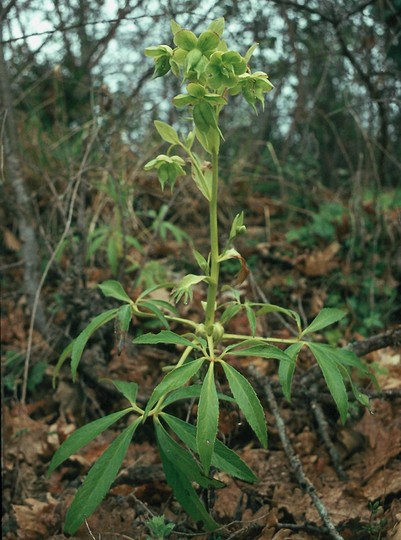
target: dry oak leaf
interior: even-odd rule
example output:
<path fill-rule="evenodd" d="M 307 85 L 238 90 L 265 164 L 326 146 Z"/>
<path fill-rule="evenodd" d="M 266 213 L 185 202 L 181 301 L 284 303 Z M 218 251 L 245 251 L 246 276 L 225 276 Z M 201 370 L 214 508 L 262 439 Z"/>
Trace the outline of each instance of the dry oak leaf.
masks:
<path fill-rule="evenodd" d="M 296 267 L 304 274 L 309 277 L 324 276 L 339 265 L 338 261 L 335 257 L 341 247 L 338 242 L 333 242 L 324 249 L 322 250 L 316 250 L 309 254 L 298 257 L 296 263 Z"/>
<path fill-rule="evenodd" d="M 364 481 L 365 483 L 380 469 L 388 464 L 389 460 L 397 456 L 401 450 L 401 429 L 397 424 L 397 420 L 395 417 L 388 426 L 383 424 L 383 417 L 391 415 L 390 404 L 376 400 L 372 402 L 373 410 L 377 409 L 377 415 L 372 415 L 366 410 L 361 420 L 357 425 L 355 429 L 367 438 L 369 445 L 364 460 L 365 470 Z"/>
<path fill-rule="evenodd" d="M 32 498 L 27 498 L 24 505 L 12 505 L 14 510 L 18 527 L 17 535 L 20 540 L 42 540 L 49 537 L 57 529 L 59 518 L 55 510 L 58 503 L 50 494 L 47 494 L 47 501 L 43 502 Z"/>

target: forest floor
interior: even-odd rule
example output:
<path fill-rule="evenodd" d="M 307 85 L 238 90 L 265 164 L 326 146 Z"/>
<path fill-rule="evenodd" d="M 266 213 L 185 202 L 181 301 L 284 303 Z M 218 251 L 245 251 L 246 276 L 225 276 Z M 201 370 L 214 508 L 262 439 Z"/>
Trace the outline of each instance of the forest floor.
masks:
<path fill-rule="evenodd" d="M 237 452 L 259 478 L 258 484 L 249 484 L 219 475 L 226 485 L 224 489 L 202 494 L 204 501 L 222 528 L 213 535 L 204 534 L 188 517 L 174 499 L 164 476 L 152 431 L 145 425 L 131 443 L 123 465 L 106 499 L 72 538 L 112 540 L 153 538 L 146 523 L 154 516 L 162 516 L 175 526 L 168 538 L 293 540 L 331 538 L 307 489 L 300 484 L 282 443 L 282 431 L 263 391 L 263 381 L 269 379 L 288 441 L 300 460 L 305 476 L 313 486 L 337 531 L 345 540 L 401 540 L 401 356 L 399 342 L 363 356 L 378 379 L 380 392 L 367 380 L 358 380 L 359 387 L 372 396 L 370 411 L 353 402 L 347 423 L 342 426 L 327 390 L 318 377 L 313 380 L 314 394 L 305 384 L 305 377 L 313 370 L 311 358 L 301 355 L 294 384 L 294 396 L 291 404 L 285 400 L 277 383 L 277 367 L 274 361 L 235 357 L 235 367 L 253 379 L 265 408 L 269 437 L 269 450 L 261 449 L 242 417 L 230 403 L 220 413 L 219 434 Z M 107 266 L 92 261 L 85 269 L 86 285 L 78 289 L 67 279 L 60 281 L 58 275 L 50 276 L 42 292 L 43 303 L 52 309 L 52 326 L 58 330 L 53 339 L 33 332 L 27 405 L 20 404 L 20 390 L 24 377 L 23 366 L 29 335 L 29 315 L 22 287 L 22 267 L 7 269 L 5 283 L 13 283 L 14 292 L 5 285 L 2 313 L 3 438 L 2 442 L 3 538 L 7 540 L 62 540 L 65 514 L 82 479 L 118 431 L 110 429 L 65 462 L 48 478 L 46 473 L 50 459 L 63 440 L 78 427 L 127 405 L 104 378 L 129 380 L 139 383 L 140 399 L 145 400 L 161 378 L 163 367 L 175 352 L 173 348 L 134 347 L 128 340 L 120 355 L 111 327 L 94 336 L 84 353 L 77 382 L 73 383 L 67 366 L 63 367 L 54 390 L 52 384 L 55 363 L 69 336 L 75 337 L 88 321 L 107 307 L 95 284 L 111 277 Z M 245 198 L 248 229 L 247 240 L 241 239 L 237 248 L 250 264 L 253 276 L 241 288 L 248 298 L 263 292 L 278 304 L 280 299 L 265 292 L 281 290 L 286 307 L 300 309 L 306 319 L 313 317 L 325 302 L 333 273 L 348 274 L 354 271 L 339 244 L 340 229 L 330 241 L 313 244 L 305 250 L 285 239 L 282 209 L 260 194 Z M 164 241 L 155 239 L 146 259 L 157 261 L 160 268 L 179 274 L 188 266 L 188 246 L 170 236 Z M 207 246 L 207 233 L 203 234 L 193 199 L 176 224 L 193 230 L 200 245 Z M 321 340 L 336 339 L 343 345 L 369 337 L 351 323 L 338 334 L 321 336 Z M 202 318 L 202 289 L 196 289 L 191 313 L 193 317 Z M 289 330 L 274 318 L 267 329 L 275 336 L 287 338 Z M 230 330 L 243 333 L 248 321 L 239 316 L 232 320 Z M 123 278 L 127 291 L 134 297 L 138 292 L 129 275 Z M 175 413 L 193 419 L 193 410 L 183 407 Z M 9 238 L 7 263 L 13 261 L 13 245 Z M 383 331 L 400 331 L 394 319 Z M 227 268 L 225 277 L 232 282 L 236 269 Z M 396 286 L 396 277 L 387 274 L 385 278 Z M 317 421 L 316 402 L 324 419 Z M 219 221 L 229 220 L 223 211 Z M 279 233 L 271 233 L 271 222 Z M 69 263 L 61 261 L 67 273 Z"/>

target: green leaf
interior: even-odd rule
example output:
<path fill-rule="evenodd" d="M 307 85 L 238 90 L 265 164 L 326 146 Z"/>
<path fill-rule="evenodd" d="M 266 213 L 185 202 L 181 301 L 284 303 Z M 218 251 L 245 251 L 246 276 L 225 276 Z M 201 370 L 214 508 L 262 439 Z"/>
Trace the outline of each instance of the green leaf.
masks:
<path fill-rule="evenodd" d="M 125 302 L 132 303 L 131 299 L 125 291 L 122 286 L 120 282 L 113 280 L 108 280 L 98 285 L 102 292 L 106 297 L 112 297 L 118 300 Z"/>
<path fill-rule="evenodd" d="M 182 27 L 177 23 L 173 20 L 171 20 L 170 25 L 171 25 L 171 29 L 173 34 L 174 35 L 181 30 L 182 30 Z"/>
<path fill-rule="evenodd" d="M 177 454 L 177 446 L 184 452 L 185 452 L 166 432 L 159 422 L 155 422 L 156 435 L 163 466 L 168 484 L 172 487 L 175 497 L 190 516 L 202 526 L 208 530 L 214 530 L 218 528 L 218 524 L 210 516 L 201 502 L 192 485 L 191 479 L 199 468 L 197 464 L 188 452 L 184 455 L 179 450 Z M 197 477 L 205 484 L 206 477 L 201 476 Z M 186 468 L 189 463 L 190 467 Z"/>
<path fill-rule="evenodd" d="M 275 346 L 269 344 L 263 343 L 258 344 L 251 344 L 251 346 L 240 349 L 231 349 L 230 354 L 238 356 L 254 356 L 269 359 L 276 359 L 285 362 L 291 362 L 291 359 L 286 352 L 282 350 Z M 235 345 L 239 346 L 247 344 L 247 341 Z"/>
<path fill-rule="evenodd" d="M 249 61 L 255 50 L 258 46 L 258 43 L 254 43 L 247 51 L 244 58 L 247 64 Z"/>
<path fill-rule="evenodd" d="M 187 478 L 189 480 L 196 482 L 201 486 L 207 488 L 212 487 L 219 488 L 224 486 L 224 483 L 208 476 L 200 467 L 198 463 L 189 452 L 177 443 L 167 432 L 158 420 L 155 420 L 154 425 L 155 425 L 157 440 L 163 447 L 165 453 L 169 460 L 174 461 L 175 465 Z"/>
<path fill-rule="evenodd" d="M 223 325 L 233 318 L 235 316 L 241 311 L 243 307 L 241 304 L 236 303 L 228 306 L 223 313 L 220 319 L 221 324 L 223 324 Z"/>
<path fill-rule="evenodd" d="M 335 308 L 323 308 L 318 314 L 315 318 L 303 331 L 301 337 L 308 333 L 317 331 L 322 329 L 340 320 L 346 316 L 346 312 L 342 310 Z"/>
<path fill-rule="evenodd" d="M 121 306 L 118 311 L 117 318 L 119 327 L 119 331 L 123 333 L 123 334 L 127 333 L 132 317 L 132 309 L 131 304 L 126 304 L 122 306 Z"/>
<path fill-rule="evenodd" d="M 203 256 L 198 251 L 194 250 L 193 249 L 193 254 L 200 268 L 204 274 L 209 275 L 209 264 Z"/>
<path fill-rule="evenodd" d="M 48 469 L 48 475 L 50 475 L 58 466 L 72 455 L 76 453 L 88 443 L 129 412 L 132 412 L 132 408 L 127 408 L 94 421 L 74 431 L 63 443 L 54 454 Z"/>
<path fill-rule="evenodd" d="M 263 304 L 257 312 L 255 316 L 259 316 L 270 313 L 275 313 L 275 312 L 284 314 L 290 317 L 295 320 L 299 329 L 301 328 L 301 322 L 299 314 L 292 310 L 284 308 L 283 307 L 271 304 Z"/>
<path fill-rule="evenodd" d="M 353 381 L 350 373 L 348 369 L 342 364 L 338 364 L 338 367 L 344 379 L 347 379 L 350 383 L 354 396 L 363 406 L 368 408 L 369 411 L 372 412 L 370 408 L 370 400 L 368 396 L 360 391 Z"/>
<path fill-rule="evenodd" d="M 147 415 L 152 408 L 161 397 L 170 392 L 186 384 L 188 380 L 198 372 L 205 359 L 200 357 L 199 359 L 189 362 L 179 367 L 168 373 L 156 387 L 153 391 L 145 410 L 145 415 Z"/>
<path fill-rule="evenodd" d="M 193 118 L 196 128 L 206 136 L 208 136 L 209 128 L 218 129 L 215 111 L 214 111 L 212 106 L 207 103 L 203 101 L 194 106 L 193 111 Z"/>
<path fill-rule="evenodd" d="M 71 370 L 73 379 L 75 382 L 78 365 L 85 347 L 92 334 L 99 328 L 111 320 L 114 319 L 120 308 L 114 308 L 103 313 L 94 318 L 84 330 L 80 333 L 78 337 L 74 340 L 71 353 Z"/>
<path fill-rule="evenodd" d="M 114 237 L 110 236 L 107 243 L 107 258 L 111 269 L 113 274 L 116 275 L 118 271 L 118 265 L 120 254 L 119 244 L 118 240 Z"/>
<path fill-rule="evenodd" d="M 211 196 L 212 171 L 208 168 L 204 168 L 202 163 L 196 154 L 192 153 L 191 175 L 193 180 L 196 185 L 206 199 L 210 202 Z M 209 274 L 209 270 L 203 273 Z"/>
<path fill-rule="evenodd" d="M 78 490 L 72 503 L 67 512 L 65 524 L 65 531 L 70 534 L 74 534 L 80 526 L 84 523 L 85 519 L 91 515 L 104 498 L 119 470 L 131 440 L 138 426 L 142 419 L 138 418 L 119 435 L 97 461 L 90 470 L 82 485 Z"/>
<path fill-rule="evenodd" d="M 243 234 L 246 230 L 246 228 L 243 222 L 244 222 L 244 213 L 242 210 L 242 212 L 236 215 L 232 223 L 230 231 L 229 238 L 228 242 L 231 243 L 239 234 Z"/>
<path fill-rule="evenodd" d="M 169 143 L 174 144 L 180 144 L 180 140 L 176 131 L 173 127 L 166 123 L 155 119 L 154 124 L 156 129 L 163 140 Z"/>
<path fill-rule="evenodd" d="M 174 287 L 174 283 L 172 282 L 164 282 L 152 286 L 146 289 L 138 296 L 137 301 L 137 302 L 141 300 L 153 292 L 160 289 L 168 289 Z"/>
<path fill-rule="evenodd" d="M 263 448 L 267 448 L 267 437 L 266 422 L 263 408 L 257 396 L 255 391 L 247 379 L 234 368 L 224 361 L 220 360 L 230 386 L 231 391 L 239 407 L 242 411 L 246 419 L 258 438 Z"/>
<path fill-rule="evenodd" d="M 114 380 L 108 379 L 125 398 L 134 406 L 136 403 L 137 394 L 138 390 L 138 384 L 134 382 L 125 381 L 121 380 Z"/>
<path fill-rule="evenodd" d="M 288 401 L 291 401 L 291 389 L 294 372 L 295 370 L 297 357 L 299 352 L 303 345 L 302 343 L 296 343 L 291 345 L 287 348 L 285 352 L 290 359 L 290 362 L 284 361 L 280 362 L 278 371 L 279 379 L 284 395 Z"/>
<path fill-rule="evenodd" d="M 357 369 L 360 373 L 371 378 L 371 380 L 375 382 L 375 379 L 370 372 L 368 368 L 355 353 L 349 350 L 342 348 L 335 349 L 337 361 L 346 366 Z"/>
<path fill-rule="evenodd" d="M 338 350 L 328 345 L 308 342 L 307 345 L 314 356 L 322 372 L 330 392 L 337 406 L 342 423 L 346 422 L 348 410 L 348 398 L 346 389 L 341 372 L 338 367 L 338 357 L 337 359 Z"/>
<path fill-rule="evenodd" d="M 57 378 L 61 368 L 67 359 L 71 357 L 72 351 L 74 344 L 75 339 L 67 345 L 61 354 L 59 358 L 55 367 L 52 383 L 53 387 L 55 387 L 56 379 Z"/>
<path fill-rule="evenodd" d="M 216 438 L 214 450 L 211 463 L 214 467 L 244 481 L 252 483 L 258 480 L 250 469 L 235 452 L 231 450 L 219 440 Z M 163 412 L 161 415 L 170 427 L 191 451 L 197 452 L 196 433 L 196 427 L 178 418 Z"/>
<path fill-rule="evenodd" d="M 244 302 L 246 303 L 244 305 L 246 314 L 250 327 L 251 335 L 254 337 L 256 333 L 256 318 L 255 314 L 253 310 L 248 302 Z"/>
<path fill-rule="evenodd" d="M 199 455 L 205 474 L 209 473 L 210 466 L 217 433 L 219 408 L 217 394 L 214 377 L 214 362 L 210 362 L 208 370 L 203 382 L 198 406 L 197 423 L 197 447 Z"/>
<path fill-rule="evenodd" d="M 163 408 L 176 401 L 183 399 L 188 399 L 199 398 L 200 396 L 202 385 L 200 384 L 193 384 L 195 385 L 186 386 L 179 388 L 171 393 L 163 402 Z M 227 401 L 235 404 L 235 399 L 229 396 L 219 392 L 217 393 L 219 400 Z"/>
<path fill-rule="evenodd" d="M 173 101 L 174 106 L 178 108 L 182 108 L 193 103 L 193 97 L 187 94 L 178 94 L 178 95 L 174 97 L 172 101 Z"/>
<path fill-rule="evenodd" d="M 151 298 L 151 303 L 171 312 L 175 315 L 176 315 L 180 314 L 176 307 L 167 301 L 161 299 L 155 298 Z"/>
<path fill-rule="evenodd" d="M 139 344 L 155 345 L 158 344 L 169 344 L 182 345 L 188 347 L 197 348 L 196 344 L 181 336 L 169 330 L 163 330 L 156 334 L 150 333 L 144 334 L 133 339 L 132 343 Z"/>
<path fill-rule="evenodd" d="M 148 310 L 154 314 L 164 327 L 168 329 L 169 328 L 169 324 L 166 318 L 163 313 L 155 303 L 153 300 L 143 300 L 137 305 L 147 308 Z"/>

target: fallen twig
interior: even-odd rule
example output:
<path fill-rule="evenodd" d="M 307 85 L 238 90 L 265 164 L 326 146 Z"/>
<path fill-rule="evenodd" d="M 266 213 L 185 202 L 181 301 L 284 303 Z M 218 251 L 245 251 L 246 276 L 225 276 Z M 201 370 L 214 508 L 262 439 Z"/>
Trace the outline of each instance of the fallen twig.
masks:
<path fill-rule="evenodd" d="M 342 536 L 339 534 L 331 520 L 328 510 L 318 495 L 316 489 L 310 480 L 306 476 L 301 462 L 298 456 L 295 452 L 288 437 L 283 419 L 280 414 L 276 399 L 268 378 L 259 374 L 254 366 L 250 366 L 248 370 L 250 374 L 257 382 L 264 394 L 275 420 L 282 445 L 293 473 L 299 485 L 310 497 L 324 524 L 327 529 L 328 538 L 335 540 L 344 540 Z"/>
<path fill-rule="evenodd" d="M 310 402 L 311 409 L 314 415 L 317 425 L 318 431 L 323 440 L 332 462 L 334 468 L 339 479 L 346 481 L 347 479 L 347 475 L 341 464 L 341 459 L 333 443 L 329 434 L 330 429 L 322 408 L 317 398 L 316 388 L 312 387 L 312 398 Z"/>

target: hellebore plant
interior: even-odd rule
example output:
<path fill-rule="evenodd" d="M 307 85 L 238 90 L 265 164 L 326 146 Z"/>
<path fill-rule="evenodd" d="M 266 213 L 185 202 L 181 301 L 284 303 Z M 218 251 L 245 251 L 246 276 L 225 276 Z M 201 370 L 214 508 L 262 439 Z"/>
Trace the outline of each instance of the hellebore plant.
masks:
<path fill-rule="evenodd" d="M 216 19 L 199 37 L 175 23 L 171 23 L 175 48 L 163 45 L 146 49 L 144 53 L 155 61 L 154 77 L 163 76 L 170 72 L 181 80 L 186 90 L 173 99 L 174 105 L 190 115 L 190 129 L 184 136 L 162 120 L 154 123 L 160 136 L 169 146 L 166 152 L 147 163 L 145 170 L 156 170 L 162 187 L 174 187 L 178 177 L 189 174 L 209 205 L 210 252 L 206 257 L 195 250 L 193 254 L 201 272 L 187 275 L 176 284 L 166 283 L 143 290 L 135 300 L 130 297 L 118 281 L 109 280 L 99 286 L 104 295 L 120 301 L 122 305 L 104 312 L 93 319 L 85 329 L 62 353 L 56 368 L 56 376 L 64 362 L 70 357 L 72 374 L 75 380 L 82 353 L 91 335 L 101 326 L 114 319 L 120 336 L 126 336 L 133 318 L 158 320 L 162 329 L 158 332 L 141 335 L 133 340 L 136 345 L 176 345 L 181 351 L 165 369 L 166 374 L 154 389 L 144 409 L 137 404 L 138 385 L 132 381 L 116 380 L 110 381 L 129 403 L 127 408 L 94 421 L 75 431 L 56 452 L 50 465 L 50 472 L 105 430 L 125 416 L 136 417 L 115 439 L 93 466 L 75 496 L 66 516 L 65 530 L 73 534 L 104 498 L 120 468 L 129 445 L 137 429 L 146 421 L 152 421 L 166 478 L 176 498 L 191 517 L 206 530 L 215 530 L 219 525 L 206 509 L 197 493 L 198 488 L 221 488 L 225 485 L 215 478 L 212 471 L 219 470 L 246 482 L 254 482 L 258 479 L 244 462 L 217 437 L 220 402 L 230 402 L 239 408 L 263 449 L 268 445 L 264 410 L 249 380 L 230 364 L 232 356 L 256 357 L 279 360 L 278 376 L 285 396 L 290 401 L 292 381 L 298 355 L 303 347 L 308 347 L 321 369 L 343 422 L 347 419 L 348 401 L 345 381 L 350 383 L 356 397 L 364 405 L 368 404 L 367 397 L 358 391 L 351 379 L 352 367 L 367 375 L 367 369 L 352 352 L 308 340 L 310 334 L 342 319 L 346 313 L 337 309 L 324 308 L 306 328 L 302 328 L 301 320 L 297 312 L 275 305 L 242 300 L 235 287 L 224 287 L 231 292 L 231 300 L 219 304 L 220 264 L 232 258 L 240 263 L 237 284 L 247 278 L 248 270 L 245 260 L 233 245 L 235 238 L 245 232 L 243 212 L 235 216 L 224 248 L 219 245 L 218 218 L 219 149 L 224 140 L 219 125 L 219 114 L 232 95 L 241 94 L 255 111 L 258 101 L 263 108 L 265 95 L 273 86 L 264 72 L 252 72 L 249 64 L 255 45 L 243 56 L 229 49 L 223 39 L 224 19 Z M 256 335 L 256 318 L 271 313 L 279 313 L 289 318 L 298 333 L 292 340 Z M 192 301 L 193 287 L 202 282 L 207 292 L 203 322 L 199 323 L 179 316 L 176 303 L 182 300 L 186 303 Z M 169 406 L 179 400 L 198 401 L 196 426 L 169 413 Z M 241 312 L 246 313 L 250 327 L 250 335 L 233 334 L 226 331 L 227 322 Z M 155 298 L 153 292 L 159 288 L 171 288 L 171 302 Z M 217 379 L 227 380 L 230 396 L 217 391 Z M 171 330 L 172 325 L 182 329 L 181 334 Z"/>

